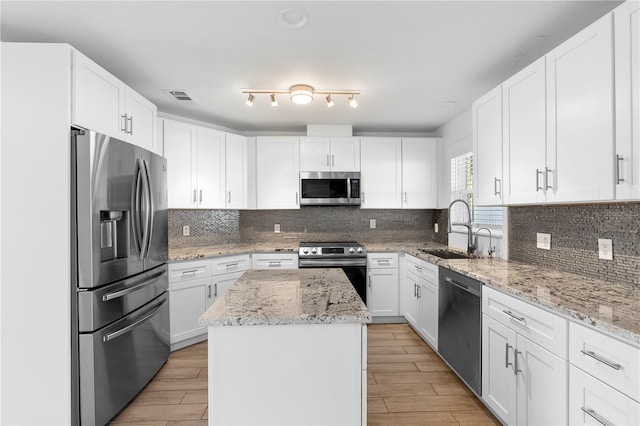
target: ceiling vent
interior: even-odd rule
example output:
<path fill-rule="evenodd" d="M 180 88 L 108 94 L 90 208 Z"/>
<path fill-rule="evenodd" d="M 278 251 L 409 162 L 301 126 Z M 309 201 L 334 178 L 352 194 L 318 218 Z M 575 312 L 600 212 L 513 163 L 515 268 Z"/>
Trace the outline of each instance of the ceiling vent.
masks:
<path fill-rule="evenodd" d="M 166 93 L 172 97 L 172 98 L 180 103 L 195 103 L 195 101 L 186 91 L 182 90 L 165 90 Z"/>

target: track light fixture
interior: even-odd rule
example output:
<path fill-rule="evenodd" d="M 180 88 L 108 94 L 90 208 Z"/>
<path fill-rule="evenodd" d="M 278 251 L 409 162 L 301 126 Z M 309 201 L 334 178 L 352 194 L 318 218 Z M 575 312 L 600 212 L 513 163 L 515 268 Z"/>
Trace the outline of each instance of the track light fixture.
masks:
<path fill-rule="evenodd" d="M 312 102 L 314 94 L 322 95 L 326 95 L 325 100 L 328 107 L 335 106 L 331 95 L 348 95 L 347 101 L 354 109 L 358 104 L 355 99 L 355 95 L 359 95 L 360 91 L 344 90 L 316 90 L 311 86 L 304 84 L 292 85 L 289 89 L 242 89 L 242 93 L 250 95 L 245 103 L 249 106 L 253 106 L 255 98 L 254 94 L 265 94 L 270 96 L 271 106 L 278 106 L 276 94 L 287 94 L 293 103 L 303 105 Z"/>
<path fill-rule="evenodd" d="M 333 101 L 330 93 L 329 95 L 327 95 L 325 99 L 326 99 L 327 107 L 331 108 L 332 107 L 334 106 L 334 101 Z"/>

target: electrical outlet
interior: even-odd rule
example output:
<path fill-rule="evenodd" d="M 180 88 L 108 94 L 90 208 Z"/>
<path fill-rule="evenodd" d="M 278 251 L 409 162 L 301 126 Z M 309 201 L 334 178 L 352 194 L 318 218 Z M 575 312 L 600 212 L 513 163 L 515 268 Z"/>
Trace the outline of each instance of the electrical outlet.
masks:
<path fill-rule="evenodd" d="M 537 248 L 546 250 L 550 250 L 551 246 L 551 234 L 541 233 L 537 233 Z"/>
<path fill-rule="evenodd" d="M 190 227 L 188 225 L 184 225 L 183 227 L 182 225 L 182 235 L 185 236 L 189 236 L 190 234 Z"/>
<path fill-rule="evenodd" d="M 376 219 L 370 219 L 370 229 L 375 229 L 376 227 Z"/>
<path fill-rule="evenodd" d="M 274 233 L 280 233 L 280 224 L 274 224 Z"/>
<path fill-rule="evenodd" d="M 438 223 L 434 223 L 434 233 L 438 233 L 439 231 L 439 225 Z"/>
<path fill-rule="evenodd" d="M 613 260 L 612 245 L 612 240 L 610 239 L 598 239 L 598 245 L 599 259 L 608 260 Z"/>

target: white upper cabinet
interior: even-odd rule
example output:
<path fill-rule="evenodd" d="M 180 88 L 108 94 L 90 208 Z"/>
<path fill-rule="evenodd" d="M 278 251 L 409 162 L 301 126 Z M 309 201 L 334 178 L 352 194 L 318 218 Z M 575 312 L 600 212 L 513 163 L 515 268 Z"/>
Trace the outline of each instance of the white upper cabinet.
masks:
<path fill-rule="evenodd" d="M 505 204 L 534 203 L 546 201 L 546 189 L 545 184 L 548 174 L 546 154 L 546 83 L 545 58 L 543 57 L 504 82 L 502 86 L 503 112 L 503 176 L 504 180 L 503 191 L 503 199 Z"/>
<path fill-rule="evenodd" d="M 419 209 L 430 208 L 436 208 L 437 204 L 437 139 L 433 138 L 402 138 L 402 207 Z"/>
<path fill-rule="evenodd" d="M 257 209 L 299 209 L 299 183 L 300 161 L 300 142 L 298 137 L 282 137 L 257 137 L 257 165 L 256 169 L 257 197 Z"/>
<path fill-rule="evenodd" d="M 230 209 L 244 209 L 248 208 L 250 203 L 248 199 L 249 189 L 249 168 L 256 165 L 249 165 L 249 145 L 248 138 L 238 135 L 227 133 L 226 136 L 226 207 Z"/>
<path fill-rule="evenodd" d="M 168 208 L 225 208 L 225 133 L 219 131 L 170 120 L 163 120 L 164 151 L 167 162 Z"/>
<path fill-rule="evenodd" d="M 157 109 L 154 105 L 107 71 L 78 51 L 73 50 L 72 123 L 131 143 L 154 152 L 161 153 L 160 145 L 156 140 L 156 131 Z"/>
<path fill-rule="evenodd" d="M 614 197 L 614 172 L 615 158 L 614 135 L 614 104 L 612 16 L 608 14 L 550 52 L 546 57 L 547 83 L 547 161 L 549 170 L 547 200 L 559 202 L 610 200 Z"/>
<path fill-rule="evenodd" d="M 614 10 L 615 46 L 615 84 L 616 106 L 616 199 L 640 199 L 640 1 L 627 1 Z"/>
<path fill-rule="evenodd" d="M 498 205 L 502 204 L 502 119 L 502 87 L 498 86 L 472 104 L 472 135 L 474 159 L 473 184 L 476 197 L 475 201 L 476 205 Z"/>
<path fill-rule="evenodd" d="M 300 139 L 300 171 L 339 171 L 343 172 L 352 171 L 360 171 L 360 139 L 351 137 L 304 137 Z"/>
<path fill-rule="evenodd" d="M 401 197 L 402 185 L 402 142 L 400 138 L 375 138 L 362 138 L 361 143 L 361 208 L 402 208 L 402 203 Z"/>

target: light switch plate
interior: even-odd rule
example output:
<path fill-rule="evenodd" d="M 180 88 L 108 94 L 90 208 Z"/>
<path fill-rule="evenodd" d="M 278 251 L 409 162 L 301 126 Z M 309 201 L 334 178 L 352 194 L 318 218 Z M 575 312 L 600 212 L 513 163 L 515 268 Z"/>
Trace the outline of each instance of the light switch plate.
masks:
<path fill-rule="evenodd" d="M 551 234 L 543 233 L 537 233 L 537 248 L 546 250 L 550 250 L 551 246 Z"/>
<path fill-rule="evenodd" d="M 612 240 L 610 239 L 598 239 L 598 245 L 599 259 L 608 260 L 613 260 L 612 245 Z"/>
<path fill-rule="evenodd" d="M 370 219 L 370 227 L 371 229 L 375 229 L 376 227 L 376 219 Z"/>
<path fill-rule="evenodd" d="M 439 225 L 438 223 L 434 223 L 434 233 L 439 233 Z"/>
<path fill-rule="evenodd" d="M 274 233 L 280 233 L 280 224 L 274 224 Z"/>
<path fill-rule="evenodd" d="M 190 227 L 188 225 L 184 225 L 183 227 L 182 225 L 182 235 L 185 236 L 189 236 L 190 234 Z"/>

